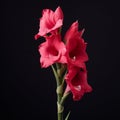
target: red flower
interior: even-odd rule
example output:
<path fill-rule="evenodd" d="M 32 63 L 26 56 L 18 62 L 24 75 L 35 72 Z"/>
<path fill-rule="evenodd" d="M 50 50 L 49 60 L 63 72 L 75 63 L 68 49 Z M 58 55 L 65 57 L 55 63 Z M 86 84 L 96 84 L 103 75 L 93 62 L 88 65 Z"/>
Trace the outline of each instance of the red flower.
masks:
<path fill-rule="evenodd" d="M 73 66 L 71 66 L 67 69 L 70 69 L 67 71 L 69 71 L 65 78 L 67 83 L 67 87 L 66 92 L 71 91 L 73 95 L 73 99 L 76 101 L 81 99 L 84 94 L 88 92 L 91 92 L 92 90 L 91 86 L 87 83 L 87 73 L 85 64 L 83 62 L 83 67 L 81 68 Z"/>
<path fill-rule="evenodd" d="M 76 22 L 78 21 L 74 22 L 66 33 L 65 38 L 64 38 L 66 43 L 67 55 L 68 63 L 72 64 L 76 66 L 81 67 L 81 63 L 82 63 L 88 60 L 88 57 L 86 51 L 86 44 L 83 39 L 82 37 L 83 31 L 83 30 L 79 32 L 78 29 L 78 22 Z"/>
<path fill-rule="evenodd" d="M 35 35 L 35 39 L 37 39 L 41 36 L 44 36 L 48 33 L 55 30 L 59 30 L 57 29 L 60 28 L 63 24 L 63 13 L 60 7 L 58 7 L 55 11 L 54 13 L 52 10 L 48 9 L 44 9 L 42 13 L 42 17 L 40 18 L 40 22 L 39 27 L 40 25 L 39 31 L 37 35 Z"/>
<path fill-rule="evenodd" d="M 65 53 L 66 55 L 66 48 L 64 44 L 61 40 L 61 38 L 60 34 L 56 34 L 58 35 L 52 35 L 48 37 L 46 37 L 46 42 L 42 43 L 39 47 L 39 51 L 41 55 L 40 61 L 41 65 L 41 66 L 45 68 L 53 64 L 54 63 L 61 62 L 59 63 L 64 63 L 68 62 L 66 60 Z"/>

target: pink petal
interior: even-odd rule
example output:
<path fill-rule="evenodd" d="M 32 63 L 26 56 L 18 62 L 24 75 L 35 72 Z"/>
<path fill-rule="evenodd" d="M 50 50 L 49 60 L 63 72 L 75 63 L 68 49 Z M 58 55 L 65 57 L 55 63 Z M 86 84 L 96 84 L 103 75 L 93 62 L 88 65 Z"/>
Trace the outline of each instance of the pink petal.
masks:
<path fill-rule="evenodd" d="M 46 42 L 42 43 L 39 47 L 39 51 L 41 55 L 40 62 L 42 67 L 46 67 L 45 68 L 57 62 L 62 63 L 66 63 L 67 61 L 65 55 L 66 57 L 66 48 L 64 44 L 61 40 L 61 38 L 60 34 L 56 35 L 51 35 L 50 37 L 46 37 Z"/>
<path fill-rule="evenodd" d="M 83 37 L 82 39 L 82 35 L 84 31 L 85 30 L 83 30 L 79 32 L 78 29 L 78 21 L 77 21 L 73 23 L 66 33 L 65 38 L 66 42 L 67 54 L 68 63 L 72 64 L 76 66 L 81 67 L 81 63 L 84 62 L 86 62 L 88 60 L 88 56 L 86 52 L 86 42 L 85 44 Z"/>
<path fill-rule="evenodd" d="M 54 20 L 57 21 L 61 19 L 62 21 L 63 19 L 63 13 L 61 8 L 59 6 L 55 11 L 54 16 Z"/>
<path fill-rule="evenodd" d="M 93 91 L 92 90 L 92 89 L 90 85 L 88 84 L 87 79 L 87 73 L 86 69 L 85 64 L 83 66 L 85 67 L 81 68 L 82 70 L 81 72 L 79 67 L 71 66 L 72 67 L 68 67 L 68 73 L 65 78 L 67 83 L 67 86 L 69 86 L 69 90 L 71 91 L 73 95 L 73 99 L 76 100 L 80 100 L 85 93 Z"/>
<path fill-rule="evenodd" d="M 57 32 L 55 31 L 59 31 L 58 30 L 63 24 L 63 13 L 60 7 L 58 7 L 55 11 L 54 13 L 52 10 L 48 9 L 44 9 L 42 13 L 42 17 L 40 19 L 39 27 L 40 25 L 39 32 L 36 34 L 39 36 L 44 36 L 48 33 L 53 31 Z M 38 37 L 35 37 L 36 40 Z"/>

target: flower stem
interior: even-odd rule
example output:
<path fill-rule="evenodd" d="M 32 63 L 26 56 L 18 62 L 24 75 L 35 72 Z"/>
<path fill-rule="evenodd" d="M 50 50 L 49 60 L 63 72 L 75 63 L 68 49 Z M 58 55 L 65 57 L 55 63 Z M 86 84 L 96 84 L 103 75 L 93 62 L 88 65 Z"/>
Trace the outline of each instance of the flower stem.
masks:
<path fill-rule="evenodd" d="M 57 105 L 58 111 L 58 120 L 63 120 L 63 115 L 64 107 L 62 106 L 58 103 Z"/>
<path fill-rule="evenodd" d="M 58 120 L 63 120 L 63 113 L 58 113 Z"/>
<path fill-rule="evenodd" d="M 64 83 L 64 78 L 66 73 L 66 71 L 65 66 L 62 65 L 57 63 L 56 65 L 56 69 L 52 64 L 51 68 L 52 67 L 54 75 L 55 75 L 57 87 L 56 94 L 57 92 L 57 112 L 58 120 L 63 120 L 64 107 L 64 103 L 66 99 L 69 94 L 70 93 L 65 93 L 63 94 L 64 87 L 65 81 Z M 63 74 L 64 72 L 65 74 Z"/>
<path fill-rule="evenodd" d="M 62 83 L 58 85 L 57 88 L 57 92 L 56 90 L 57 96 L 57 110 L 58 116 L 58 120 L 63 120 L 63 115 L 64 107 L 61 103 L 61 101 L 63 94 L 63 84 Z"/>

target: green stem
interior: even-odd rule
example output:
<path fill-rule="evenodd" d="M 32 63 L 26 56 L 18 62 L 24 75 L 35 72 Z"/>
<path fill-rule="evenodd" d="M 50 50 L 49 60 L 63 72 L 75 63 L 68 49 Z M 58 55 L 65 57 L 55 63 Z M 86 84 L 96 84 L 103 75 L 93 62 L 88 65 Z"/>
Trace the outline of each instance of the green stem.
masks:
<path fill-rule="evenodd" d="M 61 101 L 62 96 L 63 92 L 63 87 L 62 80 L 59 73 L 61 72 L 57 72 L 60 71 L 60 65 L 58 64 L 56 64 L 57 70 L 55 68 L 53 65 L 51 66 L 56 79 L 57 89 L 56 91 L 57 95 L 57 110 L 58 120 L 63 120 L 63 114 L 64 106 L 62 106 L 60 101 Z"/>
<path fill-rule="evenodd" d="M 58 120 L 63 120 L 63 113 L 58 113 Z"/>
<path fill-rule="evenodd" d="M 56 90 L 57 96 L 57 108 L 58 116 L 58 120 L 63 120 L 63 116 L 64 106 L 61 104 L 61 100 L 63 95 L 63 84 L 62 83 L 58 86 L 57 87 L 57 92 Z"/>
<path fill-rule="evenodd" d="M 63 120 L 63 115 L 64 107 L 62 106 L 58 103 L 57 105 L 58 111 L 58 120 Z"/>
<path fill-rule="evenodd" d="M 63 107 L 65 102 L 65 101 L 70 94 L 70 92 L 66 93 L 64 93 L 61 99 L 60 103 Z"/>
<path fill-rule="evenodd" d="M 52 64 L 51 66 L 56 80 L 57 86 L 59 86 L 59 78 L 56 70 Z"/>
<path fill-rule="evenodd" d="M 56 65 L 56 69 L 53 65 L 51 66 L 55 76 L 57 85 L 57 91 L 56 89 L 57 97 L 57 110 L 58 120 L 63 120 L 64 105 L 64 103 L 66 99 L 69 94 L 70 93 L 64 93 L 63 95 L 64 83 L 65 85 L 64 78 L 66 73 L 65 69 L 66 70 L 65 66 L 61 66 L 63 65 L 57 63 Z M 63 76 L 63 72 L 65 72 L 64 74 Z"/>

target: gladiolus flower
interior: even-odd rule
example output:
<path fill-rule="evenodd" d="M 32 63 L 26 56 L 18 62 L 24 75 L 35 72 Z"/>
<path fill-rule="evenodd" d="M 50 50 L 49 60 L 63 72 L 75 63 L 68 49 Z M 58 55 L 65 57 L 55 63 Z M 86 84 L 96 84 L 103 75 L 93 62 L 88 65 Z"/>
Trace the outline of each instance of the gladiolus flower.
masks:
<path fill-rule="evenodd" d="M 83 39 L 82 37 L 83 31 L 83 30 L 79 32 L 78 29 L 78 22 L 74 22 L 71 26 L 66 33 L 65 38 L 64 38 L 66 43 L 67 55 L 67 57 L 68 63 L 72 64 L 76 66 L 81 67 L 81 63 L 82 63 L 88 60 L 88 57 L 86 51 L 86 44 Z"/>
<path fill-rule="evenodd" d="M 88 93 L 92 91 L 92 87 L 88 84 L 87 79 L 87 72 L 85 63 L 88 59 L 88 56 L 86 50 L 87 44 L 82 37 L 84 30 L 78 31 L 78 21 L 74 22 L 67 31 L 65 35 L 64 39 L 62 39 L 61 30 L 63 23 L 63 13 L 60 7 L 59 7 L 54 11 L 53 11 L 49 9 L 44 9 L 42 13 L 42 17 L 40 18 L 39 27 L 39 32 L 35 35 L 35 39 L 37 39 L 40 37 L 44 37 L 45 41 L 39 45 L 38 50 L 40 54 L 40 63 L 42 68 L 46 68 L 50 66 L 51 66 L 56 79 L 56 83 L 57 87 L 56 91 L 57 97 L 57 110 L 58 120 L 63 120 L 63 116 L 67 120 L 69 119 L 70 111 L 65 117 L 64 115 L 64 103 L 69 94 L 72 93 L 74 102 L 75 101 L 77 101 L 81 99 L 85 93 Z"/>
<path fill-rule="evenodd" d="M 68 73 L 65 78 L 67 83 L 67 85 L 66 92 L 71 91 L 73 95 L 73 100 L 77 101 L 81 99 L 84 94 L 88 92 L 91 92 L 92 90 L 91 86 L 88 84 L 87 79 L 87 72 L 85 64 L 82 65 L 85 67 L 81 68 L 73 66 L 69 67 Z"/>
<path fill-rule="evenodd" d="M 39 31 L 37 35 L 35 35 L 35 39 L 37 39 L 41 36 L 45 36 L 46 34 L 51 32 L 52 31 L 58 31 L 58 30 L 63 24 L 63 13 L 60 7 L 58 7 L 55 11 L 55 12 L 49 9 L 44 9 L 42 13 L 42 17 L 40 18 L 40 22 L 39 27 L 40 25 Z"/>
<path fill-rule="evenodd" d="M 62 63 L 66 63 L 67 61 L 65 56 L 66 52 L 66 48 L 64 44 L 61 40 L 61 38 L 60 34 L 56 34 L 58 35 L 52 35 L 48 37 L 46 37 L 46 42 L 42 43 L 39 47 L 39 51 L 41 55 L 40 62 L 42 67 L 46 68 L 47 67 L 53 64 L 54 63 L 60 63 L 58 62 Z"/>

